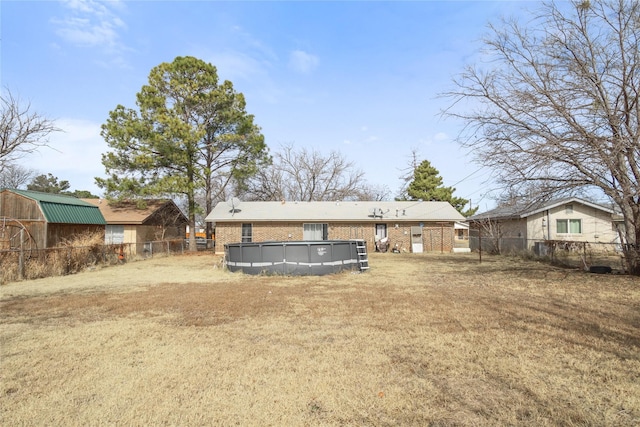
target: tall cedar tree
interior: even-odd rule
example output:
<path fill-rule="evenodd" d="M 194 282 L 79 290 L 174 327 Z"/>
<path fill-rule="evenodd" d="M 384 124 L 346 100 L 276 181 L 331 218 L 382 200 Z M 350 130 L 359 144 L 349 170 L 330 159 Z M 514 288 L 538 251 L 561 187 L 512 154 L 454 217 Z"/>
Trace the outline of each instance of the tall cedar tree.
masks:
<path fill-rule="evenodd" d="M 196 196 L 202 192 L 205 196 L 205 210 L 211 211 L 216 191 L 224 190 L 214 185 L 222 181 L 224 186 L 233 180 L 240 182 L 254 174 L 259 166 L 270 161 L 264 139 L 259 127 L 254 124 L 254 116 L 246 113 L 244 96 L 234 91 L 232 83 L 228 81 L 219 84 L 216 67 L 193 57 L 178 57 L 171 63 L 163 63 L 151 70 L 147 83 L 137 95 L 137 110 L 118 105 L 102 128 L 101 134 L 111 150 L 101 156 L 108 178 L 96 178 L 97 185 L 105 190 L 107 197 L 118 199 L 182 196 L 186 198 L 190 230 L 196 230 L 196 214 L 202 208 L 196 204 Z M 196 248 L 194 232 L 190 236 L 192 248 Z"/>
<path fill-rule="evenodd" d="M 441 178 L 437 169 L 431 165 L 429 161 L 423 160 L 415 169 L 413 175 L 413 179 L 408 186 L 406 192 L 410 200 L 439 201 L 444 201 L 448 202 L 457 210 L 466 217 L 474 214 L 478 208 L 471 208 L 466 211 L 462 210 L 470 201 L 463 198 L 452 196 L 456 188 L 443 186 L 443 179 Z"/>

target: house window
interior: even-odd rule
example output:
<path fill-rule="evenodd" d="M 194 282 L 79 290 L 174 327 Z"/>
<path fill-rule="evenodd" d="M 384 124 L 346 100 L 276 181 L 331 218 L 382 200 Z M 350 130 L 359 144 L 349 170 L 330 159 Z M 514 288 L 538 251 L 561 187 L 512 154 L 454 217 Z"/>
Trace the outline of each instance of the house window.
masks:
<path fill-rule="evenodd" d="M 124 225 L 105 225 L 105 244 L 120 244 L 124 243 Z"/>
<path fill-rule="evenodd" d="M 464 240 L 464 230 L 462 229 L 458 229 L 457 231 L 456 229 L 457 235 L 457 239 L 460 240 Z"/>
<path fill-rule="evenodd" d="M 246 243 L 252 242 L 252 224 L 248 223 L 243 223 L 242 226 L 242 237 L 241 242 Z"/>
<path fill-rule="evenodd" d="M 573 212 L 573 205 L 571 204 L 569 204 L 565 206 L 565 213 L 568 214 L 572 214 Z"/>
<path fill-rule="evenodd" d="M 328 240 L 328 224 L 318 223 L 307 223 L 303 225 L 303 240 L 308 241 Z"/>
<path fill-rule="evenodd" d="M 581 219 L 558 219 L 556 222 L 557 226 L 557 230 L 556 230 L 558 234 L 582 234 L 581 223 Z"/>

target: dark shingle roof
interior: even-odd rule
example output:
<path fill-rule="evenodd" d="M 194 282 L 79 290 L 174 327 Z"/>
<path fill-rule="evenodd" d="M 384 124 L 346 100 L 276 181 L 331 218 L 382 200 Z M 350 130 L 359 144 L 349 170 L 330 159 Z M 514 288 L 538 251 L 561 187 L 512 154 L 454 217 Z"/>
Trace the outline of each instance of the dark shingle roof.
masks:
<path fill-rule="evenodd" d="M 613 214 L 614 210 L 609 207 L 575 197 L 567 197 L 565 198 L 555 199 L 543 202 L 531 203 L 516 203 L 508 205 L 504 205 L 482 213 L 474 215 L 467 220 L 474 221 L 490 219 L 494 220 L 501 219 L 516 219 L 525 218 L 536 213 L 562 205 L 570 203 L 578 203 L 598 209 Z"/>

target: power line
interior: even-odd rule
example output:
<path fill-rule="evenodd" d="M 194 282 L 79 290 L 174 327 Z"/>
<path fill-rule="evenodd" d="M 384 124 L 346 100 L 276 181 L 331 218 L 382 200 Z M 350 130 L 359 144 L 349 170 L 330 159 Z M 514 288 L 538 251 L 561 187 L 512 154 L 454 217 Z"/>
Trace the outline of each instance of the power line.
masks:
<path fill-rule="evenodd" d="M 463 182 L 484 168 L 484 166 L 481 166 L 473 172 L 463 178 L 457 182 L 450 186 L 452 186 L 452 187 L 457 185 Z"/>

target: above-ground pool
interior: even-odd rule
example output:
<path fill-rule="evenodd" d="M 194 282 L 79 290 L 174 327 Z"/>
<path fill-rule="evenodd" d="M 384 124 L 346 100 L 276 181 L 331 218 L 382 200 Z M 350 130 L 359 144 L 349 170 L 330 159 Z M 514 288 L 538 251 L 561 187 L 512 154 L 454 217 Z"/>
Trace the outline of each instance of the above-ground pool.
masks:
<path fill-rule="evenodd" d="M 241 271 L 248 274 L 318 275 L 335 273 L 346 270 L 364 271 L 368 269 L 368 259 L 365 242 L 361 240 L 328 240 L 326 241 L 287 241 L 235 243 L 225 245 L 225 263 L 228 269 L 233 272 Z"/>

